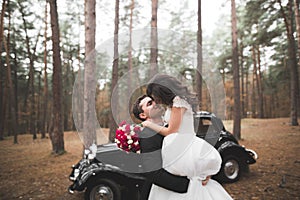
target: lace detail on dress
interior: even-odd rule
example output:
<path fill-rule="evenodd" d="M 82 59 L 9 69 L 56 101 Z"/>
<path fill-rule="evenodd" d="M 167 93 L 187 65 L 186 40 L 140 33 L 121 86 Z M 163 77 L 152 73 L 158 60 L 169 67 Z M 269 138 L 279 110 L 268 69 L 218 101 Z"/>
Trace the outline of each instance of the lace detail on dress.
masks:
<path fill-rule="evenodd" d="M 181 107 L 188 109 L 191 109 L 191 107 L 189 103 L 185 100 L 181 98 L 178 96 L 176 96 L 173 100 L 173 105 L 171 106 L 176 107 L 182 108 Z"/>

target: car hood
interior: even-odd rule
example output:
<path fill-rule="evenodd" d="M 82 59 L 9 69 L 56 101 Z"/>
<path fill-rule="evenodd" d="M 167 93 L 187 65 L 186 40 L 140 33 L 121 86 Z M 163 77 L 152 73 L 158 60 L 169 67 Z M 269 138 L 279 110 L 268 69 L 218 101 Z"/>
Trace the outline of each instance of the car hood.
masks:
<path fill-rule="evenodd" d="M 100 162 L 105 164 L 109 164 L 117 167 L 124 171 L 129 172 L 137 172 L 141 171 L 141 159 L 140 154 L 138 154 L 131 152 L 126 152 L 118 148 L 116 143 L 107 143 L 109 144 L 100 145 L 98 146 L 96 155 L 95 159 Z"/>
<path fill-rule="evenodd" d="M 119 151 L 120 149 L 118 148 L 116 143 L 106 143 L 108 144 L 98 145 L 97 148 L 97 154 L 99 153 L 111 151 Z"/>

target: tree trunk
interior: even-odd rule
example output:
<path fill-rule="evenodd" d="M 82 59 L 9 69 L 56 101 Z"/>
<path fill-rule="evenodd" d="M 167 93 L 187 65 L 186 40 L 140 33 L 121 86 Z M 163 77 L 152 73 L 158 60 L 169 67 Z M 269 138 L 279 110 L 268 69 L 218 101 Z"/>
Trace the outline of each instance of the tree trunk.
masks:
<path fill-rule="evenodd" d="M 299 78 L 300 64 L 300 21 L 299 4 L 299 0 L 294 0 L 294 8 L 296 24 L 297 35 L 298 49 L 298 82 L 299 80 L 298 85 L 300 81 L 299 79 L 300 77 Z M 297 104 L 299 108 L 300 102 L 300 90 L 298 90 L 298 104 Z M 298 115 L 300 111 L 298 108 Z"/>
<path fill-rule="evenodd" d="M 69 114 L 70 128 L 72 131 L 76 130 L 75 123 L 73 119 L 73 111 L 72 104 L 70 104 L 70 112 Z M 75 78 L 76 74 L 74 68 L 75 64 L 73 63 L 72 62 L 71 69 L 71 73 L 72 77 L 71 80 L 71 84 L 74 84 L 76 79 L 76 76 Z M 69 85 L 71 86 L 70 95 L 70 99 L 71 97 L 70 101 L 72 101 L 73 90 L 72 86 L 74 85 Z M 76 60 L 78 55 L 77 54 L 75 59 Z M 81 46 L 79 45 L 78 45 L 79 47 Z M 77 64 L 80 65 L 80 63 Z M 78 51 L 80 51 L 79 49 Z"/>
<path fill-rule="evenodd" d="M 3 43 L 4 29 L 4 17 L 6 10 L 6 0 L 3 0 L 2 3 L 1 15 L 0 22 L 0 44 L 2 48 Z M 0 56 L 2 53 L 2 49 L 1 47 L 0 50 Z"/>
<path fill-rule="evenodd" d="M 132 66 L 133 68 L 132 63 L 132 37 L 133 21 L 133 16 L 134 4 L 134 0 L 131 1 L 130 12 L 130 16 L 129 33 L 129 41 L 128 58 L 128 71 L 129 75 L 128 86 L 128 93 L 132 92 L 131 91 L 132 83 Z"/>
<path fill-rule="evenodd" d="M 295 39 L 293 33 L 294 33 L 293 20 L 292 3 L 293 5 L 292 0 L 289 0 L 289 14 L 290 18 L 289 29 L 288 43 L 289 43 L 288 47 L 289 57 L 289 64 L 291 75 L 291 125 L 293 126 L 297 126 L 299 125 L 298 120 L 298 112 L 299 108 L 298 107 L 299 93 L 299 81 L 297 59 L 295 44 L 296 44 Z"/>
<path fill-rule="evenodd" d="M 299 6 L 299 0 L 294 0 L 294 10 L 295 16 L 296 26 L 297 34 L 298 50 L 298 57 L 300 58 L 300 19 Z M 300 65 L 300 59 L 299 60 L 298 65 Z"/>
<path fill-rule="evenodd" d="M 18 68 L 17 56 L 16 51 L 17 53 L 16 48 L 15 50 L 16 45 L 13 45 L 14 63 L 14 82 L 13 80 L 14 86 L 14 93 L 15 101 L 14 99 L 15 106 L 15 110 L 16 116 L 15 114 L 16 126 L 16 131 L 14 135 L 14 144 L 17 144 L 18 142 L 18 141 L 17 137 L 20 132 L 19 123 L 19 119 L 20 119 L 19 115 L 18 98 L 18 72 L 17 74 Z"/>
<path fill-rule="evenodd" d="M 0 140 L 3 140 L 4 138 L 4 132 L 5 114 L 5 106 L 4 101 L 5 97 L 4 94 L 4 76 L 5 72 L 4 68 L 1 67 L 0 72 Z M 1 15 L 0 22 L 0 47 L 4 46 L 3 45 L 4 26 L 4 17 L 6 6 L 6 0 L 3 0 L 2 3 Z M 2 48 L 0 48 L 0 55 L 2 55 Z M 0 59 L 0 64 L 2 67 L 2 59 Z"/>
<path fill-rule="evenodd" d="M 259 118 L 264 118 L 264 104 L 263 93 L 262 76 L 261 72 L 261 68 L 260 51 L 259 46 L 258 44 L 257 53 L 257 71 L 256 75 L 257 77 L 257 82 L 258 98 Z"/>
<path fill-rule="evenodd" d="M 149 72 L 150 77 L 151 77 L 158 73 L 158 67 L 157 63 L 158 53 L 158 45 L 157 26 L 157 16 L 158 4 L 158 0 L 152 0 L 152 9 L 151 28 L 151 43 L 150 62 L 150 74 Z"/>
<path fill-rule="evenodd" d="M 233 127 L 233 132 L 234 136 L 238 139 L 241 139 L 241 119 L 240 100 L 240 91 L 239 70 L 238 49 L 238 43 L 237 38 L 238 40 L 237 25 L 236 8 L 235 4 L 235 0 L 231 0 L 231 9 L 232 29 L 232 65 L 233 69 L 234 89 L 234 106 Z"/>
<path fill-rule="evenodd" d="M 15 88 L 14 88 L 11 75 L 12 73 L 10 62 L 10 44 L 10 32 L 11 20 L 10 11 L 8 15 L 9 19 L 9 23 L 7 37 L 7 41 L 3 38 L 4 45 L 6 53 L 6 57 L 7 73 L 7 78 L 9 89 L 9 101 L 8 103 L 10 104 L 11 118 L 10 129 L 12 132 L 14 136 L 14 144 L 17 144 L 17 130 L 18 124 L 16 120 L 17 118 L 16 106 L 15 97 Z M 8 3 L 9 5 L 9 0 Z"/>
<path fill-rule="evenodd" d="M 84 79 L 84 120 L 83 124 L 84 128 L 84 142 L 85 148 L 90 147 L 96 140 L 96 127 L 94 123 L 92 123 L 96 121 L 95 106 L 95 97 L 96 81 L 94 75 L 96 68 L 96 62 L 94 53 L 95 45 L 96 13 L 95 9 L 96 1 L 94 0 L 85 0 L 85 55 L 86 55 Z"/>
<path fill-rule="evenodd" d="M 290 117 L 291 125 L 294 126 L 298 126 L 298 116 L 297 111 L 298 107 L 297 106 L 298 102 L 299 86 L 298 72 L 297 65 L 297 61 L 295 45 L 295 40 L 293 34 L 294 33 L 292 24 L 293 20 L 292 14 L 292 0 L 289 0 L 288 7 L 288 15 L 286 15 L 283 6 L 282 8 L 281 0 L 278 0 L 279 4 L 280 4 L 280 8 L 285 24 L 287 34 L 288 44 L 288 66 L 290 70 L 291 79 L 290 86 L 291 103 L 290 106 Z"/>
<path fill-rule="evenodd" d="M 249 101 L 249 92 L 250 94 L 249 89 L 249 71 L 248 67 L 246 68 L 247 72 L 246 70 L 245 90 L 245 105 L 246 111 L 245 109 L 246 115 L 248 118 L 248 111 L 250 110 Z"/>
<path fill-rule="evenodd" d="M 65 65 L 64 66 L 65 70 L 66 70 L 63 76 L 64 83 L 63 81 L 64 86 L 63 99 L 64 99 L 63 103 L 64 113 L 64 129 L 65 131 L 69 131 L 71 126 L 70 119 L 71 115 L 72 117 L 71 110 L 71 105 L 70 103 L 72 98 L 70 94 L 71 92 L 71 84 L 73 83 L 71 79 L 71 73 L 72 75 L 71 68 L 71 67 L 73 63 L 73 57 L 71 53 L 70 53 L 68 57 L 65 58 L 67 61 Z"/>
<path fill-rule="evenodd" d="M 203 62 L 202 47 L 202 13 L 201 8 L 202 8 L 201 4 L 201 0 L 198 0 L 198 21 L 197 40 L 197 70 L 195 76 L 196 74 L 196 87 L 198 104 L 199 108 L 197 109 L 202 110 L 202 66 Z"/>
<path fill-rule="evenodd" d="M 118 67 L 119 57 L 118 42 L 119 22 L 119 0 L 115 0 L 115 18 L 114 37 L 114 56 L 112 74 L 112 82 L 110 92 L 111 90 L 111 96 L 112 94 L 114 89 L 117 84 L 118 80 Z M 110 141 L 114 141 L 115 136 L 115 132 L 117 128 L 117 125 L 113 117 L 113 115 L 110 108 L 109 119 L 109 127 L 110 131 L 109 134 L 109 139 Z M 111 107 L 112 108 L 112 106 L 118 106 L 118 100 L 116 99 L 111 99 Z"/>
<path fill-rule="evenodd" d="M 42 117 L 41 116 L 41 95 L 42 97 L 41 90 L 41 76 L 42 72 L 41 71 L 37 71 L 38 75 L 38 84 L 37 99 L 37 121 L 36 119 L 37 125 L 37 133 L 41 133 L 41 121 Z"/>
<path fill-rule="evenodd" d="M 30 49 L 30 45 L 28 33 L 27 28 L 27 23 L 25 19 L 24 7 L 22 6 L 20 2 L 18 2 L 20 10 L 22 17 L 25 35 L 26 41 L 27 54 L 28 54 L 30 68 L 29 71 L 29 81 L 28 79 L 29 87 L 28 94 L 30 94 L 30 132 L 33 136 L 33 139 L 36 139 L 36 131 L 35 122 L 36 118 L 35 107 L 35 99 L 34 80 L 34 66 L 33 57 Z"/>
<path fill-rule="evenodd" d="M 259 48 L 256 48 L 254 45 L 252 48 L 253 70 L 253 73 L 254 77 L 253 77 L 256 82 L 256 88 L 257 92 L 254 94 L 257 94 L 254 99 L 255 99 L 255 104 L 257 101 L 258 105 L 258 110 L 255 110 L 257 113 L 258 118 L 263 118 L 263 102 L 262 97 L 263 99 L 261 85 L 261 80 L 260 73 L 261 75 L 260 64 L 260 55 Z"/>
<path fill-rule="evenodd" d="M 52 146 L 52 150 L 54 154 L 61 154 L 65 152 L 64 145 L 64 140 L 63 135 L 64 137 L 63 126 L 62 93 L 62 74 L 61 59 L 60 52 L 59 27 L 58 20 L 57 5 L 56 0 L 49 0 L 50 6 L 51 25 L 52 35 L 53 58 L 53 95 L 53 131 L 51 136 Z"/>
<path fill-rule="evenodd" d="M 242 118 L 246 117 L 245 106 L 245 95 L 246 97 L 245 92 L 245 81 L 244 64 L 244 58 L 243 51 L 244 47 L 242 41 L 240 47 L 241 67 L 241 79 L 240 77 L 241 85 L 241 108 Z M 241 42 L 243 39 L 244 38 L 241 38 Z"/>
<path fill-rule="evenodd" d="M 48 93 L 48 86 L 47 67 L 47 35 L 48 23 L 47 19 L 48 13 L 48 4 L 46 1 L 45 8 L 45 22 L 44 41 L 44 78 L 43 97 L 43 111 L 42 115 L 41 132 L 41 139 L 46 138 L 46 123 L 47 117 Z"/>
<path fill-rule="evenodd" d="M 257 78 L 257 63 L 256 54 L 256 50 L 255 46 L 252 46 L 252 53 L 253 69 L 252 86 L 252 96 L 251 100 L 252 104 L 251 107 L 252 113 L 252 117 L 255 118 L 257 117 L 257 103 L 258 99 L 257 94 L 258 83 Z"/>

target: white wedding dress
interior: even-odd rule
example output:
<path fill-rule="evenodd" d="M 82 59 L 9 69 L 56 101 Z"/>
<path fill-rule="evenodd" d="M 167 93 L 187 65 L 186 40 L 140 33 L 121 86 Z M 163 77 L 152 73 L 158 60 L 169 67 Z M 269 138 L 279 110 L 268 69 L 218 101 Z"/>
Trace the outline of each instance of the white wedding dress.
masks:
<path fill-rule="evenodd" d="M 149 200 L 228 200 L 232 199 L 230 196 L 220 184 L 211 178 L 206 186 L 202 186 L 202 182 L 207 176 L 216 174 L 220 169 L 222 160 L 217 150 L 211 145 L 202 139 L 195 136 L 193 121 L 193 112 L 191 106 L 184 100 L 179 97 L 175 97 L 173 101 L 173 107 L 184 107 L 186 110 L 183 115 L 182 121 L 178 133 L 172 133 L 165 137 L 163 143 L 162 152 L 163 168 L 173 174 L 184 176 L 187 176 L 190 180 L 187 193 L 178 193 L 165 189 L 153 184 L 150 193 Z M 166 123 L 169 121 L 171 110 L 167 109 L 165 116 Z"/>

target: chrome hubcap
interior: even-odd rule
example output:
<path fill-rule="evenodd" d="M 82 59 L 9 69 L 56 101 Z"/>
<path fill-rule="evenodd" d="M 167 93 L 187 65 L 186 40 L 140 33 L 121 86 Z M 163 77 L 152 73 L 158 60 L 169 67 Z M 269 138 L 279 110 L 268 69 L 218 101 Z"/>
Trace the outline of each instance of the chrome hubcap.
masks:
<path fill-rule="evenodd" d="M 228 177 L 230 179 L 234 179 L 238 176 L 239 170 L 239 165 L 237 161 L 235 160 L 228 160 L 225 164 L 224 168 L 224 172 L 227 178 Z"/>
<path fill-rule="evenodd" d="M 89 199 L 96 200 L 113 200 L 113 192 L 110 187 L 108 187 L 104 185 L 100 185 L 96 187 L 95 187 L 91 193 L 91 198 Z"/>

